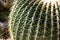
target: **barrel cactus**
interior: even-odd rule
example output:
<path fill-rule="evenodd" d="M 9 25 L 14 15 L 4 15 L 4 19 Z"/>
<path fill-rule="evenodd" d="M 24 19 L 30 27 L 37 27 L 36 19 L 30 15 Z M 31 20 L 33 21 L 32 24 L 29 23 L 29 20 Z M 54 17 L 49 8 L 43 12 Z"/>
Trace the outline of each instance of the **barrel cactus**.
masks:
<path fill-rule="evenodd" d="M 11 12 L 9 16 L 9 28 L 11 36 L 12 39 L 15 40 L 59 40 L 59 27 L 60 23 L 59 25 L 60 21 L 60 15 L 59 17 L 60 13 L 60 9 L 59 2 L 60 4 L 59 0 L 58 1 L 56 0 L 16 0 L 18 1 L 14 2 L 14 4 L 11 9 Z"/>

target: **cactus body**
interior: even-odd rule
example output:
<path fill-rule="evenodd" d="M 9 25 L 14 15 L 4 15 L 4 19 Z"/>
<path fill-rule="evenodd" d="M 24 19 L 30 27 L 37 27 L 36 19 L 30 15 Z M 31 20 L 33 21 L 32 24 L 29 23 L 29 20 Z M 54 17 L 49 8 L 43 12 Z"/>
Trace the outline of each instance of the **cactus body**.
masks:
<path fill-rule="evenodd" d="M 10 29 L 9 27 L 10 31 L 11 34 L 12 32 L 11 36 L 12 36 L 14 40 L 59 40 L 59 21 L 60 23 L 59 18 L 60 12 L 59 8 L 60 10 L 58 3 L 52 5 L 52 3 L 46 3 L 40 0 L 17 0 L 14 4 L 12 8 L 12 9 L 11 13 L 9 17 L 10 17 L 9 22 Z"/>

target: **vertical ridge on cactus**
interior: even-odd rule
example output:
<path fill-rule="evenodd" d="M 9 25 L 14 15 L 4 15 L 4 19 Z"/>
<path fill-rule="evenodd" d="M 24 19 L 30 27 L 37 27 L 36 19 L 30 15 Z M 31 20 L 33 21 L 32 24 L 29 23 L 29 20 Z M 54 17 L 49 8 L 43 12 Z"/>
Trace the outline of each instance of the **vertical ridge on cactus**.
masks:
<path fill-rule="evenodd" d="M 10 29 L 9 27 L 11 35 L 14 40 L 59 40 L 59 27 L 60 23 L 59 25 L 60 21 L 59 22 L 60 18 L 59 20 L 60 16 L 59 18 L 60 13 L 60 9 L 59 11 L 60 7 L 59 3 L 60 3 L 59 1 L 54 1 L 56 0 L 52 1 L 54 2 L 53 4 L 51 0 L 51 3 L 50 0 L 49 1 L 49 3 L 47 0 L 43 1 L 45 0 L 17 0 L 14 4 L 12 8 L 10 9 L 12 9 L 9 17 L 9 25 Z"/>

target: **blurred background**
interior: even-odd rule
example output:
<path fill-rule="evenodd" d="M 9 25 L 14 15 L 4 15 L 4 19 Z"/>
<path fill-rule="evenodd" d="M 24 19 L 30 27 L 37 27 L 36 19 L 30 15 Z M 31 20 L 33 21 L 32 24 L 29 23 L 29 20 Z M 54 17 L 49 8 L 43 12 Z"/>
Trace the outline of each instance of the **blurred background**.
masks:
<path fill-rule="evenodd" d="M 8 23 L 9 17 L 8 17 L 10 13 L 10 8 L 6 9 L 3 9 L 5 8 L 1 6 L 1 2 L 0 5 L 0 40 L 11 40 L 10 37 L 8 27 Z M 15 0 L 12 1 L 15 2 Z M 1 0 L 3 1 L 5 0 Z M 12 4 L 13 4 L 13 3 L 12 2 Z"/>

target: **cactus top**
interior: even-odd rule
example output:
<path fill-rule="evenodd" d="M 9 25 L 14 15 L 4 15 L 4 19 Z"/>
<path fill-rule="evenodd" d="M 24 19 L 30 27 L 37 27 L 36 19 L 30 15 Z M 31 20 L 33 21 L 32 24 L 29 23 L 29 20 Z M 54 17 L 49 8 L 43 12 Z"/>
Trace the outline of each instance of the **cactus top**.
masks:
<path fill-rule="evenodd" d="M 48 3 L 57 4 L 55 3 L 60 1 L 60 0 L 41 0 L 45 2 L 46 3 Z"/>

